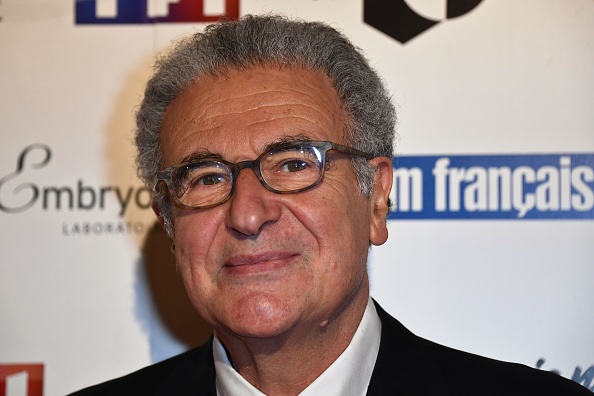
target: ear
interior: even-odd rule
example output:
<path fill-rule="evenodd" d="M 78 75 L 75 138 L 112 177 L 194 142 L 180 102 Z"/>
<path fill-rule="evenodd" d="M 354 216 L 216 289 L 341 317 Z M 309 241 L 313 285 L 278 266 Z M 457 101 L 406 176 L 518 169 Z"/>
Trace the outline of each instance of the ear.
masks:
<path fill-rule="evenodd" d="M 389 209 L 388 201 L 392 186 L 393 174 L 392 160 L 387 157 L 378 157 L 371 160 L 370 163 L 376 170 L 374 178 L 374 188 L 370 200 L 370 243 L 374 245 L 380 245 L 386 242 L 388 237 L 387 222 L 387 217 Z"/>
<path fill-rule="evenodd" d="M 151 203 L 151 207 L 153 211 L 156 215 L 158 219 L 162 226 L 163 227 L 164 227 L 164 223 L 165 221 L 164 216 L 159 205 L 158 204 L 154 198 Z"/>

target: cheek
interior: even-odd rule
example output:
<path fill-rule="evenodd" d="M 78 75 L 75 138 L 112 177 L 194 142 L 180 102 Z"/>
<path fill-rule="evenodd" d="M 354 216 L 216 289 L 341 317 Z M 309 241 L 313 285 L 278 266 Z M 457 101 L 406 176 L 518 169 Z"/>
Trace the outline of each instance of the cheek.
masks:
<path fill-rule="evenodd" d="M 175 230 L 174 239 L 176 260 L 179 271 L 187 285 L 203 279 L 207 276 L 208 268 L 209 251 L 218 229 L 221 223 L 216 213 L 209 214 L 192 212 L 177 212 L 174 217 L 174 224 Z"/>
<path fill-rule="evenodd" d="M 303 212 L 303 221 L 324 247 L 329 248 L 333 246 L 344 246 L 349 250 L 357 250 L 362 245 L 367 246 L 369 238 L 369 217 L 367 199 L 357 192 L 347 195 L 341 190 L 331 190 L 325 194 L 312 200 L 317 207 Z"/>
<path fill-rule="evenodd" d="M 214 276 L 213 271 L 209 270 L 207 257 L 211 243 L 216 233 L 216 222 L 214 217 L 202 216 L 198 213 L 184 214 L 174 217 L 175 233 L 174 237 L 176 262 L 177 270 L 182 279 L 185 290 L 192 304 L 198 313 L 208 322 L 212 322 L 213 318 L 208 303 L 214 294 Z"/>
<path fill-rule="evenodd" d="M 301 208 L 311 208 L 296 213 L 295 215 L 314 237 L 319 247 L 321 269 L 319 273 L 324 274 L 328 286 L 343 287 L 362 277 L 365 273 L 368 243 L 369 239 L 369 218 L 365 204 L 366 200 L 362 197 L 349 198 L 341 194 L 332 194 L 328 193 L 309 202 L 316 202 L 316 208 L 312 208 L 311 205 L 302 205 Z"/>

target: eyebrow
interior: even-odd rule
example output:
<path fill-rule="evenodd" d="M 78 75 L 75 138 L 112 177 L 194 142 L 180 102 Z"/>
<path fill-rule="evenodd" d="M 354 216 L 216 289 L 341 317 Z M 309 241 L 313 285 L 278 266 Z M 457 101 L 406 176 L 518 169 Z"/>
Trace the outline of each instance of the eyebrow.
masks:
<path fill-rule="evenodd" d="M 275 149 L 286 144 L 303 142 L 304 141 L 311 141 L 311 136 L 304 134 L 297 134 L 293 135 L 285 135 L 266 145 L 262 152 L 267 152 Z M 211 159 L 224 160 L 224 158 L 221 154 L 213 152 L 207 149 L 200 149 L 200 150 L 190 154 L 182 159 L 181 163 L 192 162 L 201 160 L 206 159 Z"/>
<path fill-rule="evenodd" d="M 201 150 L 190 154 L 182 159 L 181 163 L 192 162 L 204 159 L 216 159 L 223 160 L 223 156 L 217 153 L 212 152 L 206 149 L 201 149 Z"/>
<path fill-rule="evenodd" d="M 298 134 L 294 135 L 285 135 L 269 144 L 265 148 L 263 152 L 271 151 L 279 147 L 286 144 L 303 142 L 304 141 L 308 141 L 312 140 L 310 136 L 303 134 Z"/>

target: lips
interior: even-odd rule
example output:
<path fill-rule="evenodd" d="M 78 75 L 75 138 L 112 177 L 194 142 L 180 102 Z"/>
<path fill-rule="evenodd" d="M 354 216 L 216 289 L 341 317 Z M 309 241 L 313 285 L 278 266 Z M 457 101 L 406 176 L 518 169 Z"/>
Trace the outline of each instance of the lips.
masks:
<path fill-rule="evenodd" d="M 269 253 L 242 255 L 236 255 L 231 257 L 225 262 L 224 269 L 230 272 L 241 274 L 240 273 L 266 272 L 279 269 L 289 265 L 291 263 L 299 256 L 299 254 L 290 252 L 269 252 Z"/>

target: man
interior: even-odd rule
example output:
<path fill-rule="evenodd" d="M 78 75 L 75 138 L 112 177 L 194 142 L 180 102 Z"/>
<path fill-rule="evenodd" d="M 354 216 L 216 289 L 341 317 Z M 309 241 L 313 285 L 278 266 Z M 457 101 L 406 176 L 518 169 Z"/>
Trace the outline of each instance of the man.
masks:
<path fill-rule="evenodd" d="M 552 374 L 451 350 L 414 336 L 370 299 L 366 264 L 369 245 L 381 245 L 388 239 L 386 223 L 391 185 L 395 111 L 379 77 L 347 39 L 326 24 L 295 22 L 277 16 L 246 17 L 237 22 L 224 22 L 185 40 L 159 62 L 137 116 L 138 173 L 155 191 L 153 208 L 173 241 L 178 270 L 193 306 L 215 329 L 214 339 L 199 348 L 127 376 L 83 391 L 82 395 L 104 394 L 173 395 L 511 395 L 544 394 L 551 395 L 590 394 L 583 388 Z"/>

